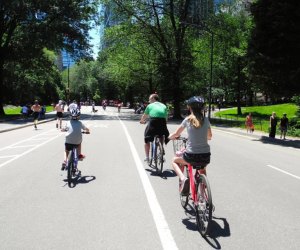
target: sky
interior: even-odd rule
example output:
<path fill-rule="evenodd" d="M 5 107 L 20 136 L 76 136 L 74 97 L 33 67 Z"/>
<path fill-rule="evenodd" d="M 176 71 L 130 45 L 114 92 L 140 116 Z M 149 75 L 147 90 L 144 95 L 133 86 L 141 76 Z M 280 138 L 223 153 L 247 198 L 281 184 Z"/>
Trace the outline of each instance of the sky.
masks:
<path fill-rule="evenodd" d="M 93 56 L 95 60 L 97 58 L 100 46 L 100 32 L 99 27 L 96 27 L 94 28 L 89 31 L 89 36 L 90 34 L 91 38 L 90 44 L 93 45 Z"/>

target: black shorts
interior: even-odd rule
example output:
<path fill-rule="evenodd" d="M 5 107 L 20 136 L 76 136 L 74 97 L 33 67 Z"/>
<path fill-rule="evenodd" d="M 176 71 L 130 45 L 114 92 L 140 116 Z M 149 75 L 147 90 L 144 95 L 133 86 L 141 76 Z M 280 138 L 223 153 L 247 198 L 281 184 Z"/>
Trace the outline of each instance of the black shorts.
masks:
<path fill-rule="evenodd" d="M 191 153 L 184 152 L 183 157 L 184 160 L 194 166 L 198 166 L 205 167 L 210 163 L 210 159 L 211 153 L 192 154 Z"/>
<path fill-rule="evenodd" d="M 32 113 L 34 120 L 37 120 L 39 116 L 39 112 L 33 112 L 33 115 Z"/>
<path fill-rule="evenodd" d="M 154 140 L 154 136 L 158 135 L 159 136 L 165 136 L 165 143 L 167 144 L 169 140 L 168 138 L 169 134 L 166 123 L 166 119 L 164 118 L 150 118 L 144 133 L 144 139 L 145 143 L 151 142 Z"/>
<path fill-rule="evenodd" d="M 56 116 L 59 118 L 62 118 L 63 117 L 63 113 L 61 112 L 57 112 Z"/>
<path fill-rule="evenodd" d="M 66 151 L 70 151 L 74 148 L 77 148 L 79 144 L 78 145 L 74 144 L 65 143 L 65 149 Z"/>

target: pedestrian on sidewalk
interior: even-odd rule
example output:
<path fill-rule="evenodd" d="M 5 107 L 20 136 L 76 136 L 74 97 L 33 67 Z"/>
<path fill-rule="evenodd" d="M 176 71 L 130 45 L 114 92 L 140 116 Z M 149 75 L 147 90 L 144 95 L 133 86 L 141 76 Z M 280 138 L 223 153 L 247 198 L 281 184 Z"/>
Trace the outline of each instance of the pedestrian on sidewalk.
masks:
<path fill-rule="evenodd" d="M 246 129 L 248 134 L 249 131 L 249 133 L 253 133 L 254 129 L 253 121 L 252 119 L 252 115 L 250 112 L 246 117 L 245 123 Z"/>
<path fill-rule="evenodd" d="M 276 133 L 276 129 L 278 120 L 277 121 L 276 113 L 274 112 L 272 112 L 272 115 L 270 117 L 270 122 L 269 127 L 270 125 L 270 130 L 269 137 L 271 138 L 275 138 Z"/>
<path fill-rule="evenodd" d="M 37 129 L 37 125 L 39 116 L 41 110 L 41 106 L 39 104 L 38 100 L 35 100 L 34 105 L 32 105 L 31 110 L 33 111 L 34 123 L 34 128 Z"/>
<path fill-rule="evenodd" d="M 289 119 L 287 118 L 287 114 L 285 113 L 284 112 L 283 116 L 280 121 L 280 127 L 281 133 L 280 138 L 281 140 L 283 136 L 284 141 L 286 139 L 286 135 L 289 123 Z"/>

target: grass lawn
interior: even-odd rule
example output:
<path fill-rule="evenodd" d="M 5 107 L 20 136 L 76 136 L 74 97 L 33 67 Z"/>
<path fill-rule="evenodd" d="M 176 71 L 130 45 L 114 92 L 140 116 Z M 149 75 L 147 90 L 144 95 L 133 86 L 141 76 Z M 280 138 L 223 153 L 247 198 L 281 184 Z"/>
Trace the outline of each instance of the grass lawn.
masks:
<path fill-rule="evenodd" d="M 265 106 L 261 106 L 243 107 L 242 110 L 242 115 L 240 116 L 237 115 L 237 108 L 232 108 L 221 111 L 215 113 L 214 116 L 231 121 L 234 125 L 234 126 L 238 127 L 245 128 L 245 124 L 244 124 L 246 116 L 251 112 L 253 120 L 255 127 L 255 129 L 264 131 L 268 133 L 269 125 L 269 120 L 272 112 L 276 112 L 277 117 L 280 119 L 285 112 L 291 123 L 292 120 L 295 124 L 299 119 L 297 115 L 298 113 L 298 106 L 294 104 L 290 103 L 285 103 L 287 104 L 282 104 Z"/>
<path fill-rule="evenodd" d="M 6 116 L 16 116 L 21 115 L 20 110 L 21 112 L 21 106 L 17 106 L 7 105 L 8 106 L 4 106 L 4 111 Z M 48 112 L 53 111 L 53 107 L 50 105 L 48 106 L 46 106 L 46 112 Z"/>

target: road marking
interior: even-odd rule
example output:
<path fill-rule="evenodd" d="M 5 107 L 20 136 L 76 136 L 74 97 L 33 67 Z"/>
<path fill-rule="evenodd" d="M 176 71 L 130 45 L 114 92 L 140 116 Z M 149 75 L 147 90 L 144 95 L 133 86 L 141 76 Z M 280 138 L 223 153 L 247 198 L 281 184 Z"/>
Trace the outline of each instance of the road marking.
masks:
<path fill-rule="evenodd" d="M 38 144 L 33 147 L 9 160 L 8 160 L 5 162 L 1 164 L 0 163 L 0 168 L 17 159 L 25 155 L 49 142 L 61 136 L 63 134 L 58 134 L 58 135 L 47 140 L 39 144 Z M 26 141 L 28 141 L 33 139 L 35 138 L 30 138 L 32 139 L 27 139 L 19 142 L 7 147 L 0 149 L 0 151 L 6 149 L 13 147 L 13 146 L 23 142 Z"/>
<path fill-rule="evenodd" d="M 5 156 L 0 156 L 0 159 L 7 158 L 15 157 L 19 155 L 7 155 Z"/>
<path fill-rule="evenodd" d="M 285 174 L 293 177 L 300 180 L 300 177 L 296 175 L 295 175 L 283 170 L 271 165 L 266 165 L 269 167 Z"/>
<path fill-rule="evenodd" d="M 140 159 L 136 149 L 131 138 L 127 129 L 124 123 L 119 119 L 124 131 L 128 141 L 135 163 L 137 169 L 148 201 L 149 206 L 151 210 L 160 239 L 163 247 L 163 249 L 167 249 L 174 250 L 178 249 L 165 218 L 165 217 L 157 199 L 153 188 L 143 166 L 143 164 Z"/>

